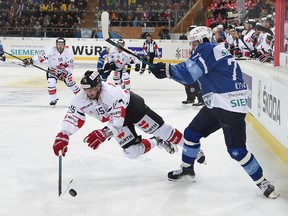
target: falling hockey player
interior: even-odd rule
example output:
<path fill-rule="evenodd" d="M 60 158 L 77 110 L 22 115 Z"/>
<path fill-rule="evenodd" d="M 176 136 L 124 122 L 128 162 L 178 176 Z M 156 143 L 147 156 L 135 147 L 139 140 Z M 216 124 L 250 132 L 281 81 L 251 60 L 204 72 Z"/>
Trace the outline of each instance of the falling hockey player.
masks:
<path fill-rule="evenodd" d="M 177 145 L 182 146 L 184 142 L 182 133 L 175 128 L 165 123 L 163 119 L 146 105 L 144 99 L 140 96 L 130 91 L 119 88 L 112 84 L 101 81 L 100 74 L 96 71 L 87 71 L 81 81 L 82 90 L 75 96 L 67 113 L 63 121 L 61 132 L 57 134 L 53 147 L 54 153 L 58 156 L 61 150 L 63 157 L 66 154 L 70 136 L 76 133 L 84 124 L 86 114 L 95 118 L 103 122 L 109 122 L 104 128 L 92 131 L 89 135 L 84 138 L 84 142 L 91 148 L 95 150 L 107 139 L 114 137 L 119 144 L 123 149 L 124 155 L 131 159 L 134 159 L 148 152 L 156 146 L 163 148 L 171 154 L 177 151 Z M 135 126 L 146 133 L 155 135 L 147 139 L 140 136 L 136 133 Z M 205 163 L 205 157 L 202 151 L 199 152 L 197 161 L 200 163 Z"/>
<path fill-rule="evenodd" d="M 230 53 L 222 46 L 210 42 L 212 37 L 212 31 L 208 28 L 203 26 L 199 26 L 190 31 L 187 36 L 190 45 L 194 52 L 187 61 L 176 65 L 171 65 L 167 63 L 159 63 L 148 69 L 159 79 L 168 77 L 184 85 L 189 85 L 197 80 L 200 84 L 205 105 L 194 118 L 184 132 L 185 143 L 183 147 L 182 156 L 182 164 L 180 169 L 168 173 L 168 179 L 172 181 L 180 181 L 188 178 L 192 179 L 195 177 L 194 166 L 194 162 L 200 148 L 200 139 L 208 136 L 221 128 L 223 131 L 228 152 L 230 156 L 240 164 L 255 183 L 263 192 L 264 195 L 269 198 L 276 198 L 280 195 L 275 191 L 275 187 L 264 177 L 262 168 L 252 153 L 247 150 L 246 143 L 246 127 L 245 118 L 247 111 L 248 92 L 247 85 L 244 83 L 240 67 Z"/>
<path fill-rule="evenodd" d="M 32 58 L 23 59 L 23 63 L 27 66 L 31 64 L 38 63 L 42 63 L 46 60 L 48 60 L 48 71 L 46 75 L 47 79 L 48 88 L 48 92 L 50 96 L 50 105 L 55 106 L 58 100 L 57 93 L 56 84 L 58 80 L 64 81 L 67 87 L 71 89 L 74 94 L 77 94 L 80 90 L 77 84 L 72 75 L 72 73 L 74 66 L 74 61 L 72 52 L 67 48 L 65 47 L 66 43 L 65 38 L 59 37 L 56 41 L 56 46 L 50 48 L 44 52 L 40 52 Z"/>

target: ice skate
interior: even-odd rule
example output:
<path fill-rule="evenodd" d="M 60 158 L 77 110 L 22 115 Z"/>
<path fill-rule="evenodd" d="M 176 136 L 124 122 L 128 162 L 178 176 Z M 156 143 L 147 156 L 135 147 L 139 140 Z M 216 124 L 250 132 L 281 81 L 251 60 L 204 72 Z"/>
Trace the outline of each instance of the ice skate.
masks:
<path fill-rule="evenodd" d="M 193 104 L 194 102 L 194 100 L 191 100 L 187 99 L 186 101 L 182 101 L 182 104 Z"/>
<path fill-rule="evenodd" d="M 160 148 L 164 148 L 168 153 L 172 154 L 178 151 L 178 150 L 177 146 L 169 142 L 164 140 L 157 137 L 153 137 L 155 140 L 156 138 L 157 144 L 157 146 Z"/>
<path fill-rule="evenodd" d="M 50 106 L 53 108 L 56 106 L 58 99 L 54 100 L 53 99 L 50 103 Z"/>
<path fill-rule="evenodd" d="M 141 69 L 140 74 L 143 74 L 145 70 L 146 69 L 142 70 L 144 69 Z"/>
<path fill-rule="evenodd" d="M 168 173 L 168 179 L 169 181 L 180 182 L 190 182 L 188 181 L 194 182 L 195 180 L 195 174 L 193 166 L 187 167 L 180 166 L 182 167 L 178 170 L 172 171 Z"/>
<path fill-rule="evenodd" d="M 207 165 L 206 158 L 204 152 L 200 149 L 197 155 L 196 161 L 201 164 Z"/>
<path fill-rule="evenodd" d="M 203 106 L 204 104 L 204 102 L 200 101 L 201 102 L 194 103 L 193 106 Z"/>
<path fill-rule="evenodd" d="M 264 196 L 271 199 L 275 199 L 281 195 L 275 191 L 275 186 L 274 186 L 267 180 L 265 179 L 260 183 L 256 185 L 262 190 Z"/>

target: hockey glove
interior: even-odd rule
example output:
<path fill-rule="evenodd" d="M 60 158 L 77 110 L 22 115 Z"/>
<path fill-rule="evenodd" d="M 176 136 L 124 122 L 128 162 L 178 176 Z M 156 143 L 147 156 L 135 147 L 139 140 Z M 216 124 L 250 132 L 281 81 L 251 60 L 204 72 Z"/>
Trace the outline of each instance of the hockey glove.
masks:
<path fill-rule="evenodd" d="M 29 65 L 33 64 L 33 62 L 32 58 L 25 58 L 24 60 L 23 58 L 23 63 L 25 66 L 29 66 Z"/>
<path fill-rule="evenodd" d="M 105 74 L 104 73 L 104 69 L 98 69 L 98 73 L 101 75 Z"/>
<path fill-rule="evenodd" d="M 271 54 L 272 53 L 266 53 L 259 56 L 259 61 L 264 62 L 271 62 L 269 61 L 273 60 L 273 58 Z"/>
<path fill-rule="evenodd" d="M 169 63 L 165 63 L 159 62 L 161 63 L 153 64 L 155 67 L 153 67 L 149 66 L 149 71 L 151 71 L 155 77 L 159 79 L 168 78 L 170 77 L 170 65 Z"/>
<path fill-rule="evenodd" d="M 68 74 L 68 71 L 66 70 L 62 70 L 60 74 L 58 75 L 58 79 L 62 81 L 64 81 L 64 80 Z"/>
<path fill-rule="evenodd" d="M 89 135 L 85 137 L 83 141 L 84 143 L 88 143 L 88 146 L 92 148 L 94 150 L 98 148 L 100 144 L 104 142 L 106 139 L 107 138 L 104 129 L 100 129 L 92 131 Z"/>
<path fill-rule="evenodd" d="M 5 54 L 3 54 L 0 56 L 0 60 L 4 62 L 6 61 L 6 57 Z"/>
<path fill-rule="evenodd" d="M 135 71 L 138 72 L 140 71 L 140 64 L 138 63 L 136 64 L 135 65 Z"/>
<path fill-rule="evenodd" d="M 64 132 L 61 132 L 57 134 L 53 147 L 53 148 L 55 155 L 59 156 L 59 151 L 62 151 L 62 156 L 66 156 L 65 155 L 68 149 L 69 136 L 68 135 L 63 133 Z"/>
<path fill-rule="evenodd" d="M 260 54 L 259 53 L 257 50 L 254 50 L 250 52 L 250 58 L 254 58 L 254 59 L 259 57 Z"/>
<path fill-rule="evenodd" d="M 109 64 L 109 68 L 110 70 L 114 70 L 115 71 L 116 70 L 116 66 L 114 62 L 110 62 Z"/>

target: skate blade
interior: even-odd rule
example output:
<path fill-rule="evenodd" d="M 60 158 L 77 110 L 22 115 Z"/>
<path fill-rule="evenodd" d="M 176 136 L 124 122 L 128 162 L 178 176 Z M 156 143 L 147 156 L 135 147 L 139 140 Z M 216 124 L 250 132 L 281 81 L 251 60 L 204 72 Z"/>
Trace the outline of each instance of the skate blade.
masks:
<path fill-rule="evenodd" d="M 172 150 L 168 153 L 173 154 L 177 152 L 178 152 L 178 147 L 176 145 L 172 144 L 173 146 L 173 150 Z"/>
<path fill-rule="evenodd" d="M 189 182 L 193 183 L 191 182 L 196 182 L 195 176 L 183 176 L 182 178 L 176 179 L 172 179 L 168 178 L 168 181 L 171 182 Z"/>
<path fill-rule="evenodd" d="M 273 199 L 275 199 L 279 197 L 280 195 L 280 194 L 274 191 L 270 194 L 269 194 L 268 198 Z"/>

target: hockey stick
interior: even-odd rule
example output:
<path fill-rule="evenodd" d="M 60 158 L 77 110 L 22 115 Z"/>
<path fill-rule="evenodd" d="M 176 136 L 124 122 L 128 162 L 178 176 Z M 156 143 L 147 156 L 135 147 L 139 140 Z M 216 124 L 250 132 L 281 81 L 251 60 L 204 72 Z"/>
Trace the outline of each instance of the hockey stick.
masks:
<path fill-rule="evenodd" d="M 235 58 L 235 60 L 239 61 L 240 60 L 256 60 L 252 58 Z"/>
<path fill-rule="evenodd" d="M 58 196 L 60 197 L 62 193 L 62 151 L 59 152 L 58 163 Z"/>
<path fill-rule="evenodd" d="M 12 64 L 18 65 L 22 67 L 27 67 L 23 64 L 17 63 L 18 62 L 10 61 L 6 60 L 6 62 L 8 62 Z"/>
<path fill-rule="evenodd" d="M 10 56 L 19 60 L 23 62 L 23 59 L 20 58 L 16 56 L 5 51 L 4 52 L 4 53 Z M 34 66 L 36 68 L 40 69 L 41 70 L 49 73 L 49 70 L 47 70 L 43 68 L 33 64 L 31 65 Z"/>
<path fill-rule="evenodd" d="M 103 11 L 101 15 L 101 19 L 102 31 L 103 39 L 112 45 L 123 50 L 125 52 L 135 57 L 140 61 L 143 63 L 144 63 L 153 68 L 155 68 L 155 66 L 154 64 L 147 61 L 141 57 L 135 54 L 129 50 L 123 47 L 116 43 L 112 40 L 109 37 L 109 13 L 107 11 Z"/>

